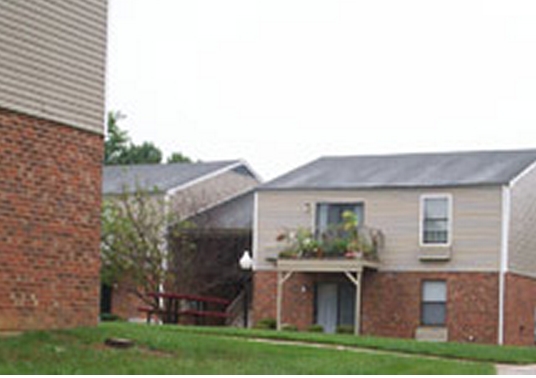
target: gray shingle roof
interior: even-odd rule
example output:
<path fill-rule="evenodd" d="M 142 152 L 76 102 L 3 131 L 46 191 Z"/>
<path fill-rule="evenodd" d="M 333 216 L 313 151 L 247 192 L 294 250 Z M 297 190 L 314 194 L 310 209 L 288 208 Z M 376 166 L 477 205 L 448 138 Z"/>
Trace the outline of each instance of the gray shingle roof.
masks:
<path fill-rule="evenodd" d="M 536 150 L 514 150 L 512 151 L 485 151 L 438 153 L 426 153 L 368 156 L 324 157 L 296 169 L 261 186 L 260 190 L 331 189 L 390 188 L 462 186 L 493 185 L 507 184 L 532 163 L 536 161 Z"/>
<path fill-rule="evenodd" d="M 249 191 L 239 195 L 196 215 L 191 220 L 203 228 L 220 229 L 251 230 L 253 223 L 254 201 L 254 190 Z"/>
<path fill-rule="evenodd" d="M 135 190 L 138 186 L 147 190 L 152 190 L 156 187 L 160 191 L 164 192 L 223 169 L 237 165 L 240 161 L 220 161 L 218 162 L 194 163 L 157 164 L 145 165 L 115 166 L 105 166 L 103 172 L 103 194 L 121 194 L 126 187 L 130 191 Z"/>

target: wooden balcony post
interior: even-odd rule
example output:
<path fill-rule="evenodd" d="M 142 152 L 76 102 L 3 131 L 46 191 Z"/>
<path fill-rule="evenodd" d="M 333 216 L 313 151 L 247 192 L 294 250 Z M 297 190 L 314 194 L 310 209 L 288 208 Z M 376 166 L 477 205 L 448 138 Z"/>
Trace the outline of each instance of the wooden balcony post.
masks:
<path fill-rule="evenodd" d="M 357 280 L 356 289 L 355 310 L 355 322 L 354 331 L 355 335 L 359 335 L 360 333 L 360 324 L 361 302 L 361 295 L 362 279 L 361 281 L 362 274 L 358 272 L 357 274 L 356 272 Z"/>
<path fill-rule="evenodd" d="M 348 279 L 354 283 L 355 287 L 355 311 L 354 334 L 359 336 L 360 332 L 360 322 L 361 300 L 361 296 L 362 276 L 361 272 L 355 272 L 355 276 L 349 271 L 344 272 Z"/>
<path fill-rule="evenodd" d="M 280 331 L 282 324 L 281 322 L 282 318 L 282 308 L 283 290 L 283 286 L 286 280 L 292 275 L 292 271 L 288 272 L 278 271 L 277 278 L 277 312 L 276 317 L 277 330 Z"/>

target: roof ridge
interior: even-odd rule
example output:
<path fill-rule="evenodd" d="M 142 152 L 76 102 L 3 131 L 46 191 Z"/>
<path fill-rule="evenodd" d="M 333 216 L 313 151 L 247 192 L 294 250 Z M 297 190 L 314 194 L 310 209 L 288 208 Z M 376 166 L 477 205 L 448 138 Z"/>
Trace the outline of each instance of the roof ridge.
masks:
<path fill-rule="evenodd" d="M 144 167 L 160 167 L 177 166 L 181 165 L 185 166 L 200 165 L 218 164 L 222 164 L 233 165 L 242 161 L 239 159 L 232 160 L 222 160 L 208 161 L 186 162 L 162 163 L 155 163 L 133 164 L 109 165 L 103 165 L 104 168 L 123 168 Z"/>

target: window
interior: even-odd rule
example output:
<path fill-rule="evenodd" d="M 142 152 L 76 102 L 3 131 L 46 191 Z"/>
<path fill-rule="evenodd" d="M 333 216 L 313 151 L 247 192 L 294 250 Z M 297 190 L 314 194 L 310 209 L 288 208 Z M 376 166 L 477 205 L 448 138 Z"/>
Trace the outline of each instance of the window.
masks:
<path fill-rule="evenodd" d="M 423 281 L 422 286 L 421 318 L 421 324 L 427 326 L 443 326 L 446 322 L 446 304 L 447 296 L 446 281 Z"/>
<path fill-rule="evenodd" d="M 447 195 L 433 195 L 428 196 L 423 196 L 421 202 L 421 245 L 446 245 L 450 244 L 451 203 L 451 197 Z"/>
<path fill-rule="evenodd" d="M 356 213 L 359 225 L 363 225 L 363 218 L 364 214 L 363 207 L 363 203 L 318 203 L 316 210 L 316 228 L 317 236 L 321 236 L 323 235 L 334 226 L 342 225 L 343 219 L 343 214 L 348 210 Z"/>

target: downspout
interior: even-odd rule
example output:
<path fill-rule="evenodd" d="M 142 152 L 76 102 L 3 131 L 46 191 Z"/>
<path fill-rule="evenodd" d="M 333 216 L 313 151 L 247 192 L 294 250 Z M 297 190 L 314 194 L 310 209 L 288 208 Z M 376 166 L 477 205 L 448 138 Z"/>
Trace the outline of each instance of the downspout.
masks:
<path fill-rule="evenodd" d="M 254 193 L 253 216 L 253 221 L 252 244 L 252 256 L 253 262 L 252 271 L 256 271 L 256 263 L 259 252 L 259 242 L 258 240 L 260 236 L 259 233 L 259 202 L 258 193 L 256 189 Z"/>
<path fill-rule="evenodd" d="M 510 214 L 511 209 L 510 208 L 511 191 L 510 186 L 506 185 L 502 187 L 502 203 L 501 226 L 501 248 L 500 259 L 499 282 L 499 303 L 498 334 L 498 345 L 504 345 L 504 331 L 505 309 L 505 297 L 506 275 L 508 268 L 508 254 L 509 236 Z"/>

